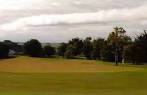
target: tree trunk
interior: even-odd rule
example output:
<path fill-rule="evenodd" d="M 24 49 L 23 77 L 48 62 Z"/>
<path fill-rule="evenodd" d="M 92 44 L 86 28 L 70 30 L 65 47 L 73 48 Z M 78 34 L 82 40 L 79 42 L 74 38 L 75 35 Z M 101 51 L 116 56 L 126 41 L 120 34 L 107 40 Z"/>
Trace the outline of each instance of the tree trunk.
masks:
<path fill-rule="evenodd" d="M 115 54 L 115 65 L 118 66 L 118 49 L 116 47 Z"/>

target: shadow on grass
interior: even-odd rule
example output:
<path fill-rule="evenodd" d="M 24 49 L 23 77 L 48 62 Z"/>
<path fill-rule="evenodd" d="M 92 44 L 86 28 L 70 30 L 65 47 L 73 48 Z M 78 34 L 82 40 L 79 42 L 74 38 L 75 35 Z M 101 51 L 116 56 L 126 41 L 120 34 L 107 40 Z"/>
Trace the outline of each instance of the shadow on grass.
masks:
<path fill-rule="evenodd" d="M 58 58 L 55 56 L 35 56 L 37 57 L 33 56 L 29 56 L 29 57 L 36 58 Z"/>
<path fill-rule="evenodd" d="M 60 58 L 72 60 L 72 59 L 75 60 L 73 59 L 85 60 L 89 60 L 84 57 L 77 57 L 79 56 L 76 57 L 68 58 L 61 56 L 54 55 L 52 56 L 41 56 L 35 57 L 31 56 L 29 57 L 36 58 L 41 58 L 45 59 L 49 58 L 53 58 L 53 59 L 57 58 L 61 59 Z"/>
<path fill-rule="evenodd" d="M 12 59 L 18 57 L 16 56 L 8 56 L 6 57 L 0 57 L 0 60 L 7 59 Z"/>
<path fill-rule="evenodd" d="M 84 59 L 86 58 L 78 57 L 73 57 L 71 58 L 68 59 Z"/>

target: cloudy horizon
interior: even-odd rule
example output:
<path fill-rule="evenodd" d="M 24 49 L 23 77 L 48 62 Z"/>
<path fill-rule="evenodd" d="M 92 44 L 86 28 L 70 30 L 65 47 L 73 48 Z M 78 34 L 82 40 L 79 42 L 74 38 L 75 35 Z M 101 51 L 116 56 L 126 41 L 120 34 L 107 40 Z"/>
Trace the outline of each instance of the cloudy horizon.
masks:
<path fill-rule="evenodd" d="M 125 1 L 119 0 L 102 0 L 104 1 L 98 0 L 0 0 L 0 40 L 11 40 L 17 42 L 23 42 L 33 38 L 33 39 L 37 39 L 41 41 L 42 42 L 53 42 L 51 43 L 65 42 L 72 38 L 77 37 L 84 38 L 90 36 L 95 38 L 100 37 L 104 38 L 105 37 L 113 30 L 113 27 L 118 26 L 124 27 L 128 34 L 132 37 L 136 36 L 139 33 L 143 32 L 144 29 L 146 29 L 147 21 L 147 1 L 145 0 L 129 0 Z"/>

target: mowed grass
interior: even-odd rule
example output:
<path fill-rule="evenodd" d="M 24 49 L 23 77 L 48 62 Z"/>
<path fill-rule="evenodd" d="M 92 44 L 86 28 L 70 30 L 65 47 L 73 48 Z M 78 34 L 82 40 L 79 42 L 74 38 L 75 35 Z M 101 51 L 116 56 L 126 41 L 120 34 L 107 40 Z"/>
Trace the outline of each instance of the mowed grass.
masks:
<path fill-rule="evenodd" d="M 4 60 L 0 60 L 0 95 L 147 95 L 147 67 L 143 68 L 140 66 L 132 66 L 122 65 L 117 67 L 112 64 L 113 63 L 108 63 L 99 61 L 77 60 L 70 60 L 59 58 L 48 59 L 44 58 L 17 57 L 19 58 Z"/>

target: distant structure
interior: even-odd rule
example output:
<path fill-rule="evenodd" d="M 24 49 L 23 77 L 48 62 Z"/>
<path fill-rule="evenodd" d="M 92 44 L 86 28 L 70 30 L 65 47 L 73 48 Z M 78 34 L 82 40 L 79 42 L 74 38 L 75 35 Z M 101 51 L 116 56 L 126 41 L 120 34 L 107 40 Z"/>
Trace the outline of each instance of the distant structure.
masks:
<path fill-rule="evenodd" d="M 16 52 L 13 50 L 9 50 L 9 54 L 7 55 L 12 56 L 16 55 Z"/>

